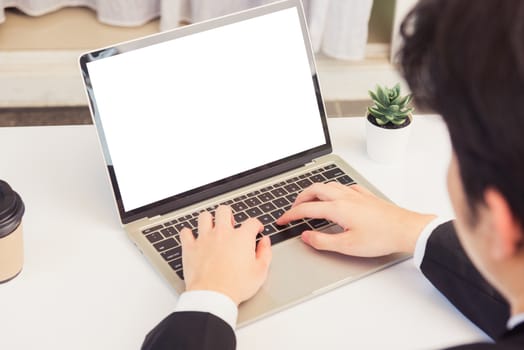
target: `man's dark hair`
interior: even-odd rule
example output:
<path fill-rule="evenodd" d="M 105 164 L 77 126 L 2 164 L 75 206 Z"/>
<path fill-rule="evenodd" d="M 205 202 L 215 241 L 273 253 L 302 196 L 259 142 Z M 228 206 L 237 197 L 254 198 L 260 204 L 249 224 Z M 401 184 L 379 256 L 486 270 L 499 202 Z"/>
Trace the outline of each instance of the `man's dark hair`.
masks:
<path fill-rule="evenodd" d="M 485 190 L 490 187 L 497 189 L 507 200 L 514 216 L 522 225 L 524 221 L 524 106 L 524 4 L 523 0 L 421 0 L 402 23 L 401 31 L 404 42 L 398 56 L 403 74 L 414 95 L 414 101 L 420 106 L 427 106 L 442 116 L 449 129 L 451 140 L 458 162 L 464 190 L 474 219 L 479 205 L 483 203 Z"/>

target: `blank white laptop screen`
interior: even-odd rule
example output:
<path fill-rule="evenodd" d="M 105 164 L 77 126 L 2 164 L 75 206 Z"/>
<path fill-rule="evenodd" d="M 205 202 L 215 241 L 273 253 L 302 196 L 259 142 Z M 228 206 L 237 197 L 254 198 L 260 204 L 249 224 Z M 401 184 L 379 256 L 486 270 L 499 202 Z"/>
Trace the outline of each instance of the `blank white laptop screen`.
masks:
<path fill-rule="evenodd" d="M 297 9 L 291 8 L 273 13 L 90 62 L 87 65 L 110 156 L 118 182 L 124 209 L 129 211 L 321 145 L 326 143 Z"/>

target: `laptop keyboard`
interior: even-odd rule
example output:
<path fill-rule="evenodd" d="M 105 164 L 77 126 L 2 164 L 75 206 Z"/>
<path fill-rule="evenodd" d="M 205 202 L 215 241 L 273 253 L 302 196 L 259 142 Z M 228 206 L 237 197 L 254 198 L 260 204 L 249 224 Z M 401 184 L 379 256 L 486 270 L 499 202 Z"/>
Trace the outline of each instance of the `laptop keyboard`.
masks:
<path fill-rule="evenodd" d="M 272 244 L 276 244 L 286 240 L 300 235 L 303 231 L 321 228 L 331 223 L 322 219 L 306 219 L 294 221 L 285 226 L 278 226 L 275 222 L 283 213 L 289 209 L 299 193 L 304 189 L 316 182 L 325 183 L 335 181 L 345 185 L 356 183 L 335 164 L 331 164 L 326 166 L 298 176 L 287 179 L 215 205 L 202 209 L 213 213 L 220 204 L 231 206 L 237 227 L 248 218 L 258 218 L 264 226 L 264 230 L 257 235 L 257 242 L 264 236 L 269 236 Z M 198 234 L 198 228 L 197 223 L 199 212 L 194 212 L 144 230 L 142 232 L 155 248 L 168 263 L 175 272 L 183 279 L 182 252 L 179 233 L 184 227 L 191 229 L 196 238 Z"/>

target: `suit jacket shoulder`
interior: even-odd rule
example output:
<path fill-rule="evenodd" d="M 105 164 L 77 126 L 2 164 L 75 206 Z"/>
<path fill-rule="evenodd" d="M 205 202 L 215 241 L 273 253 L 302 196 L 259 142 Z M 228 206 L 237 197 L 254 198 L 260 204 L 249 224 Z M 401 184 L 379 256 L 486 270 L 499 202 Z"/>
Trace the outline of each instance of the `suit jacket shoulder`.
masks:
<path fill-rule="evenodd" d="M 428 240 L 423 260 L 421 266 L 421 270 L 428 280 L 468 318 L 491 337 L 496 339 L 506 332 L 506 323 L 509 318 L 509 305 L 505 300 L 483 277 L 465 253 L 458 239 L 452 222 L 446 222 L 435 229 Z"/>
<path fill-rule="evenodd" d="M 234 330 L 224 321 L 213 314 L 201 312 L 174 312 L 167 317 L 152 330 L 146 337 L 142 346 L 142 350 L 208 350 L 232 350 L 236 348 L 236 340 Z"/>

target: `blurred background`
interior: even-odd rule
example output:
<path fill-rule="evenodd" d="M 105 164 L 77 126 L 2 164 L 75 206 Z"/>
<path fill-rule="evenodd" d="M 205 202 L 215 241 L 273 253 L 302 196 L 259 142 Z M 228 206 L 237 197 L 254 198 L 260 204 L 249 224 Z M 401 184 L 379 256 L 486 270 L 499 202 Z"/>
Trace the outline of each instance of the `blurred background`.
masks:
<path fill-rule="evenodd" d="M 24 125 L 86 124 L 91 122 L 77 64 L 78 56 L 85 51 L 142 36 L 147 35 L 272 2 L 273 0 L 117 0 L 108 1 L 87 0 L 0 0 L 0 126 Z M 312 43 L 316 53 L 317 68 L 328 115 L 332 117 L 363 115 L 369 98 L 366 92 L 377 84 L 393 85 L 401 80 L 395 68 L 394 59 L 395 49 L 398 45 L 398 27 L 401 19 L 416 0 L 303 0 Z"/>

